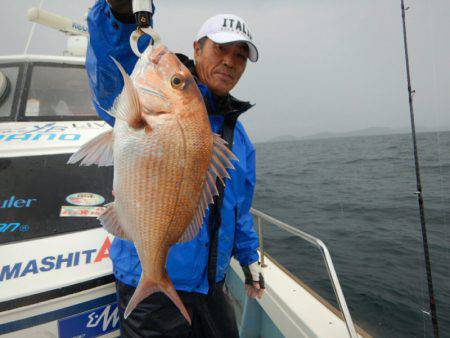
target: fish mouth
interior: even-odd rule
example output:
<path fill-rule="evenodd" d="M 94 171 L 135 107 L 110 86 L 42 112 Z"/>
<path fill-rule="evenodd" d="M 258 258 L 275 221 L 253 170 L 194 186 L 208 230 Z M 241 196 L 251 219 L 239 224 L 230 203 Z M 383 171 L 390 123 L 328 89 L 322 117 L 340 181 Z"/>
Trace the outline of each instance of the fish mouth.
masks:
<path fill-rule="evenodd" d="M 166 46 L 162 45 L 158 45 L 157 47 L 153 49 L 149 56 L 149 60 L 155 65 L 157 65 L 163 56 L 167 53 L 168 53 L 168 49 Z"/>

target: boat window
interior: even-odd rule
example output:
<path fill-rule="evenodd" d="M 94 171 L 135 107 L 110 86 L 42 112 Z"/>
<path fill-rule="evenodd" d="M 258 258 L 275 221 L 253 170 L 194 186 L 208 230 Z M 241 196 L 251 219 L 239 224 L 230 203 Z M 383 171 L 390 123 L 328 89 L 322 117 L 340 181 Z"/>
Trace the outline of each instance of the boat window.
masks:
<path fill-rule="evenodd" d="M 25 117 L 32 117 L 73 116 L 79 117 L 86 116 L 96 116 L 96 112 L 92 105 L 86 72 L 83 67 L 77 67 L 59 66 L 61 67 L 36 65 L 33 67 L 25 110 Z"/>
<path fill-rule="evenodd" d="M 19 71 L 19 67 L 0 67 L 0 117 L 5 117 L 10 116 L 13 102 L 15 87 L 15 83 L 16 84 Z"/>

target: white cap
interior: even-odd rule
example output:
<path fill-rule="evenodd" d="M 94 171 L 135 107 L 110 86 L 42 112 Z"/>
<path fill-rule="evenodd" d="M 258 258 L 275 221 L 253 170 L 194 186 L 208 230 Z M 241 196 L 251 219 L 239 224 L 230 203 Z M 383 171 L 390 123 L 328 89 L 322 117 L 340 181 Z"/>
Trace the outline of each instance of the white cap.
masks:
<path fill-rule="evenodd" d="M 246 42 L 249 48 L 249 58 L 252 62 L 256 62 L 258 59 L 258 50 L 253 42 L 253 38 L 251 33 L 249 27 L 243 19 L 233 14 L 220 14 L 210 18 L 203 24 L 198 33 L 196 41 L 200 40 L 202 38 L 207 37 L 216 43 L 222 44 L 240 41 Z"/>

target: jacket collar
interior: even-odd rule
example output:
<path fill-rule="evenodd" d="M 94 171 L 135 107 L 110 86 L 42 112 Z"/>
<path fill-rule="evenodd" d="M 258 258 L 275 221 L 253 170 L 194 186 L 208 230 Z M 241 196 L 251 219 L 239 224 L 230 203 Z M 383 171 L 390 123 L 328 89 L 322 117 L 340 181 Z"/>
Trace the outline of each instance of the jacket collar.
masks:
<path fill-rule="evenodd" d="M 254 106 L 254 105 L 247 101 L 242 101 L 229 94 L 225 96 L 218 96 L 214 94 L 208 89 L 207 93 L 204 97 L 205 104 L 209 115 L 221 115 L 225 116 L 232 115 L 239 115 L 243 113 L 249 109 Z M 184 54 L 177 53 L 176 55 L 179 59 L 189 70 L 194 77 L 197 83 L 202 85 L 199 80 L 196 73 L 194 61 L 190 59 Z"/>

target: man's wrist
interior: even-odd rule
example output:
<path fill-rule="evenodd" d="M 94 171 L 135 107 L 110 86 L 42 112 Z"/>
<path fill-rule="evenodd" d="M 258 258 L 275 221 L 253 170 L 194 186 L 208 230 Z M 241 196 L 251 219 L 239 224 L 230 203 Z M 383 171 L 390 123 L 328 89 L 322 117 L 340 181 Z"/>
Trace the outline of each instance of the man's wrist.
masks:
<path fill-rule="evenodd" d="M 252 283 L 259 283 L 260 288 L 263 289 L 265 288 L 265 283 L 263 273 L 261 266 L 259 262 L 255 262 L 247 266 L 242 266 L 245 278 L 245 284 L 252 285 L 254 284 Z"/>

